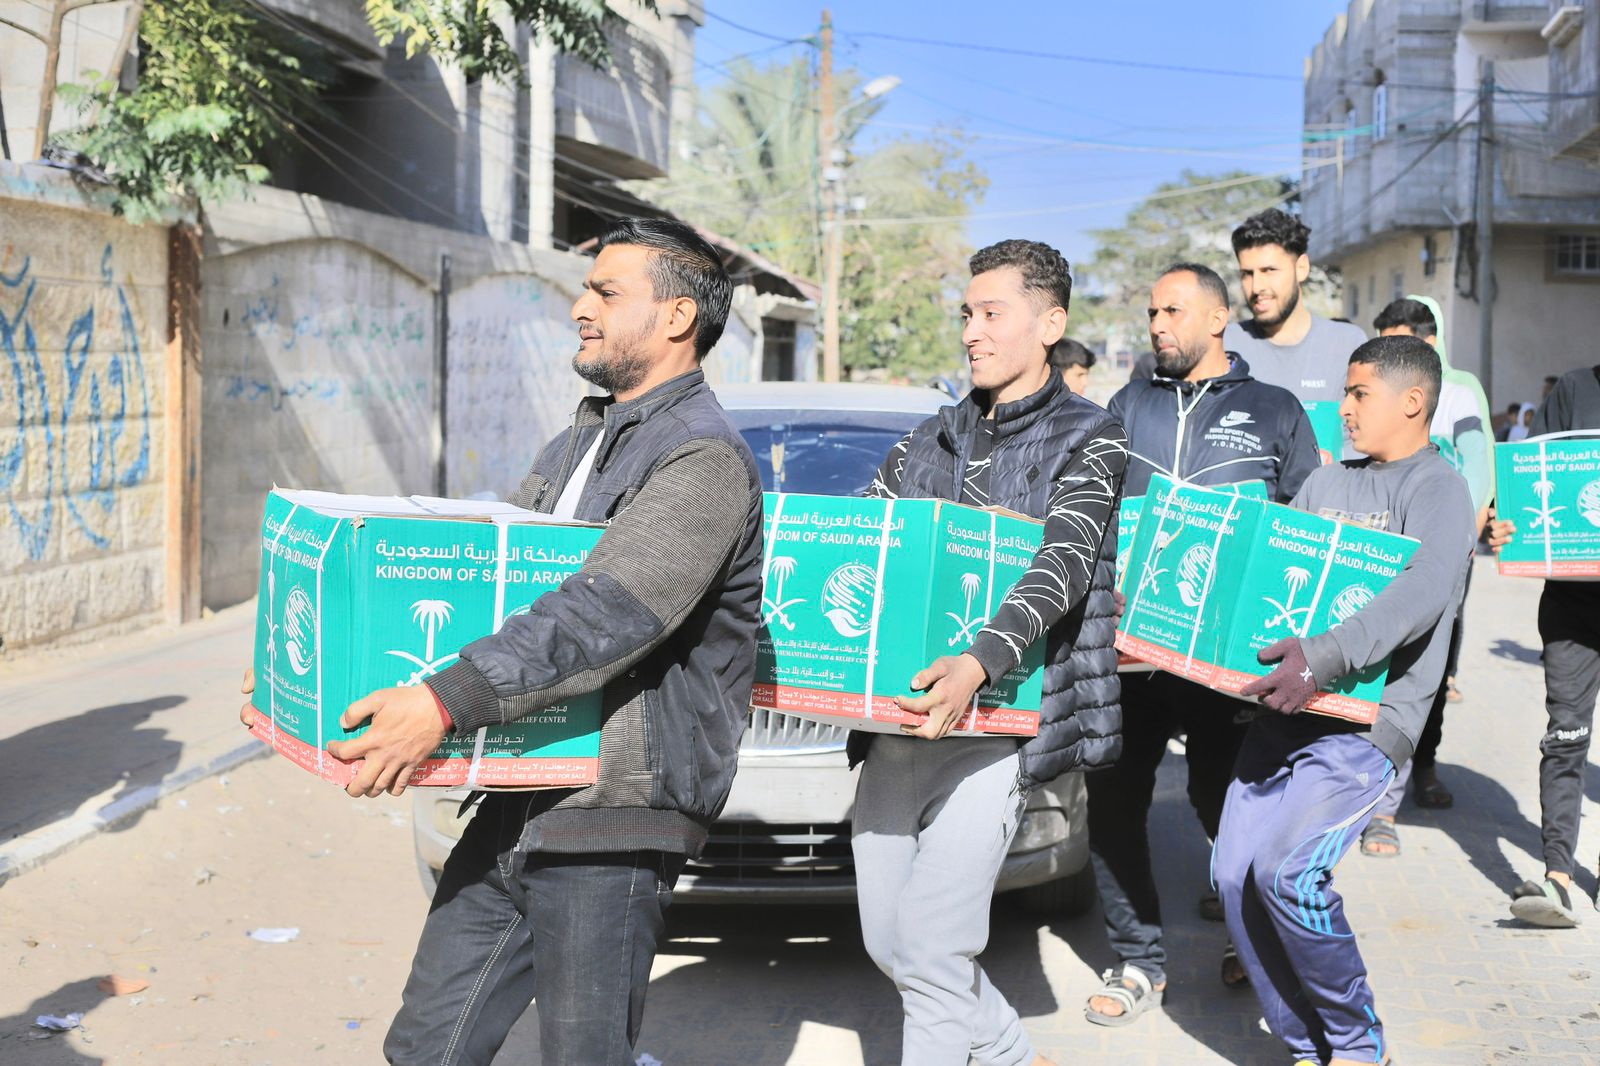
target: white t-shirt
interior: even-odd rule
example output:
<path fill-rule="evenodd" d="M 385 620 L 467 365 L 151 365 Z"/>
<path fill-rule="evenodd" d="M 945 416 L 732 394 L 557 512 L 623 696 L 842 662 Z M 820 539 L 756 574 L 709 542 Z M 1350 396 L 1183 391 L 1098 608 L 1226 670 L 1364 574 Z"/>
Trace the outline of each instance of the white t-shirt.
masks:
<path fill-rule="evenodd" d="M 580 460 L 551 513 L 552 517 L 561 520 L 570 520 L 574 518 L 580 496 L 590 476 L 600 446 L 605 434 L 602 430 Z"/>

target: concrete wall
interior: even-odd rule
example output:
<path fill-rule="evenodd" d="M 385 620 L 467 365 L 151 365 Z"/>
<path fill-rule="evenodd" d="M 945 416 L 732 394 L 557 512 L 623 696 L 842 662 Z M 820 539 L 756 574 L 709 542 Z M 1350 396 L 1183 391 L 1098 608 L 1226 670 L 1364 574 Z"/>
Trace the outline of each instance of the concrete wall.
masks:
<path fill-rule="evenodd" d="M 1544 377 L 1594 362 L 1584 340 L 1600 331 L 1600 281 L 1553 279 L 1546 274 L 1546 230 L 1508 227 L 1497 229 L 1495 259 L 1494 372 L 1489 400 L 1497 412 L 1513 401 L 1538 402 Z M 1456 247 L 1451 230 L 1433 232 L 1440 260 L 1433 277 L 1423 276 L 1420 260 L 1423 233 L 1400 234 L 1343 260 L 1347 314 L 1353 290 L 1359 288 L 1359 310 L 1351 317 L 1371 334 L 1371 321 L 1389 298 L 1394 273 L 1402 273 L 1404 292 L 1433 296 L 1443 308 L 1449 356 L 1456 367 L 1482 375 L 1478 302 L 1458 295 L 1454 284 Z M 1375 288 L 1376 302 L 1367 298 Z"/>
<path fill-rule="evenodd" d="M 434 414 L 436 406 L 433 296 L 423 281 L 368 249 L 345 240 L 290 241 L 202 262 L 203 438 L 205 473 L 202 494 L 202 596 L 209 607 L 236 603 L 254 594 L 261 502 L 272 485 L 374 494 L 432 493 L 435 479 Z"/>
<path fill-rule="evenodd" d="M 571 368 L 577 334 L 569 313 L 576 294 L 572 287 L 527 274 L 493 274 L 454 290 L 449 303 L 449 352 L 447 458 L 447 493 L 459 497 L 488 491 L 503 499 L 516 489 L 538 448 L 569 424 L 578 400 L 589 390 Z"/>
<path fill-rule="evenodd" d="M 168 232 L 160 227 L 133 227 L 84 202 L 66 177 L 0 163 L 0 643 L 0 653 L 50 641 L 83 641 L 156 621 L 162 608 L 164 572 L 163 407 Z"/>

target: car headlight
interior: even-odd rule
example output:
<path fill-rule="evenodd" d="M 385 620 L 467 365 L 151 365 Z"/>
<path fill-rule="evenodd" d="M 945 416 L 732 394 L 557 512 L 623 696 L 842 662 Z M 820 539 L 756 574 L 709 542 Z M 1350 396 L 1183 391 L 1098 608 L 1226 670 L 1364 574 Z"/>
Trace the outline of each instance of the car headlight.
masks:
<path fill-rule="evenodd" d="M 458 817 L 457 813 L 461 804 L 460 799 L 451 797 L 433 802 L 433 824 L 436 831 L 453 840 L 459 839 L 462 835 L 467 822 L 472 814 L 471 809 L 467 813 L 467 817 Z"/>
<path fill-rule="evenodd" d="M 1056 808 L 1042 808 L 1025 811 L 1012 845 L 1012 852 L 1025 852 L 1039 850 L 1062 842 L 1068 836 L 1068 825 L 1061 811 Z"/>

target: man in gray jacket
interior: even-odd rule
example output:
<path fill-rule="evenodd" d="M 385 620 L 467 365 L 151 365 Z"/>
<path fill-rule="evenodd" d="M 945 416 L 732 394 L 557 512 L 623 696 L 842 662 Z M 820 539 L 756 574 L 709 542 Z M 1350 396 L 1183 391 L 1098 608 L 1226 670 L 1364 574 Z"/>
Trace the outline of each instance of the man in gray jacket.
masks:
<path fill-rule="evenodd" d="M 485 799 L 445 866 L 384 1052 L 390 1064 L 488 1064 L 531 1001 L 538 1001 L 542 1062 L 570 1066 L 631 1066 L 649 973 L 672 889 L 686 857 L 698 854 L 729 793 L 752 688 L 761 573 L 761 487 L 752 456 L 705 384 L 699 365 L 723 332 L 732 286 L 715 251 L 690 228 L 678 222 L 638 219 L 619 222 L 607 233 L 573 313 L 581 340 L 573 369 L 610 395 L 583 400 L 571 428 L 544 447 L 511 502 L 527 508 L 608 527 L 581 570 L 489 637 L 467 645 L 457 663 L 417 687 L 381 690 L 350 706 L 342 721 L 347 730 L 371 721 L 363 736 L 329 745 L 336 758 L 366 761 L 347 790 L 354 796 L 403 792 L 410 773 L 446 735 L 516 721 L 574 696 L 599 690 L 603 703 L 599 781 L 587 788 L 494 794 Z"/>

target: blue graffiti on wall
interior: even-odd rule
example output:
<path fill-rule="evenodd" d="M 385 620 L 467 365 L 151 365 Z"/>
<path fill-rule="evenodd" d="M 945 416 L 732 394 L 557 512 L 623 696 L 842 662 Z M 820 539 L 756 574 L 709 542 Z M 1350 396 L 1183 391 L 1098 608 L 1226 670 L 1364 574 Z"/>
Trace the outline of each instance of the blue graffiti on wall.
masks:
<path fill-rule="evenodd" d="M 63 353 L 59 377 L 40 355 L 40 331 L 34 321 L 40 279 L 32 273 L 31 256 L 12 274 L 0 270 L 0 353 L 10 366 L 9 381 L 0 363 L 0 424 L 14 420 L 15 437 L 0 455 L 0 491 L 29 558 L 38 559 L 45 555 L 59 507 L 90 542 L 100 549 L 110 548 L 117 490 L 143 482 L 150 474 L 151 428 L 149 388 L 138 333 L 126 291 L 113 277 L 111 244 L 106 244 L 101 259 L 102 285 L 114 294 L 118 319 L 110 357 L 101 370 L 89 368 L 98 328 L 93 302 L 72 320 L 59 347 Z M 44 482 L 23 486 L 23 476 L 29 469 Z M 42 501 L 42 509 L 19 507 L 22 500 Z"/>

